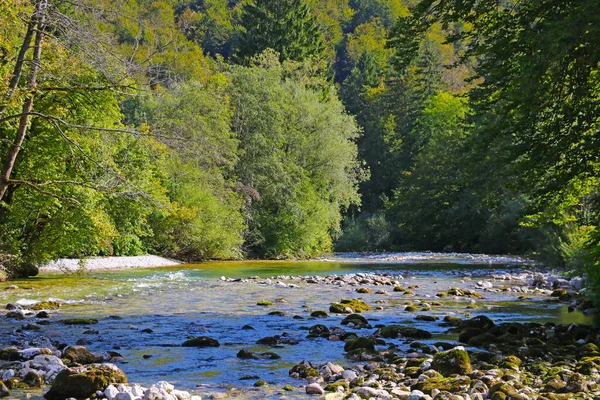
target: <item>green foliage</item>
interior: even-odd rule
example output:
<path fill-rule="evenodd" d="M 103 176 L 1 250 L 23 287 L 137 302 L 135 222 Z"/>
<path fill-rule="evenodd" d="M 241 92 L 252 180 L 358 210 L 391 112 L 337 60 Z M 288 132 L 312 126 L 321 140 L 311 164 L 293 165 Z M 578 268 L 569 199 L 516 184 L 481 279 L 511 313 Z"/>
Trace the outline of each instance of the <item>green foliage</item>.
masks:
<path fill-rule="evenodd" d="M 279 53 L 280 61 L 287 60 L 302 60 L 310 56 L 319 55 L 323 48 L 323 44 L 317 19 L 313 16 L 307 4 L 302 0 L 256 0 L 244 4 L 240 20 L 240 31 L 238 35 L 235 51 L 236 58 L 241 61 L 247 60 L 269 48 Z"/>
<path fill-rule="evenodd" d="M 322 101 L 322 94 L 311 90 L 295 81 L 282 79 L 282 67 L 275 62 L 270 69 L 255 67 L 238 67 L 231 70 L 231 94 L 235 112 L 233 127 L 239 138 L 242 151 L 237 169 L 237 173 L 247 192 L 249 229 L 247 243 L 255 254 L 266 256 L 311 256 L 331 249 L 331 235 L 339 231 L 342 209 L 358 202 L 356 187 L 362 176 L 356 158 L 356 147 L 353 141 L 359 134 L 353 119 L 344 113 L 341 103 L 332 94 Z"/>

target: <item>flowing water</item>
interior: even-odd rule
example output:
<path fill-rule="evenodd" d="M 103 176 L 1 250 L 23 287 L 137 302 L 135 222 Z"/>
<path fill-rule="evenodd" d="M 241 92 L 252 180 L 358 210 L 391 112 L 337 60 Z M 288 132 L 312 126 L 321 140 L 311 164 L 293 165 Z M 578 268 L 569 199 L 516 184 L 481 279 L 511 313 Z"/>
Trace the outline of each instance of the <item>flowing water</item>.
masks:
<path fill-rule="evenodd" d="M 515 275 L 536 267 L 519 258 L 421 253 L 408 253 L 396 255 L 346 255 L 327 260 L 308 262 L 273 261 L 214 262 L 164 268 L 134 269 L 92 273 L 81 276 L 48 275 L 26 280 L 0 284 L 0 303 L 24 303 L 45 300 L 59 300 L 65 304 L 39 332 L 26 332 L 31 337 L 45 335 L 57 341 L 72 344 L 84 337 L 92 343 L 85 346 L 94 352 L 117 351 L 125 360 L 117 365 L 128 374 L 129 381 L 148 385 L 160 380 L 166 380 L 185 390 L 221 391 L 233 388 L 249 389 L 258 378 L 239 380 L 246 376 L 260 377 L 276 389 L 288 383 L 297 386 L 301 384 L 287 376 L 290 367 L 304 359 L 319 364 L 331 361 L 348 367 L 352 362 L 344 359 L 343 342 L 334 342 L 323 339 L 306 339 L 308 328 L 316 324 L 338 326 L 343 316 L 333 314 L 326 318 L 313 319 L 309 313 L 314 310 L 328 311 L 329 305 L 343 298 L 361 298 L 376 309 L 364 314 L 372 325 L 402 324 L 426 329 L 435 335 L 431 343 L 441 340 L 454 342 L 457 338 L 435 322 L 414 321 L 415 314 L 403 311 L 406 301 L 439 301 L 441 305 L 426 313 L 441 318 L 447 315 L 464 317 L 484 314 L 497 321 L 529 321 L 567 323 L 593 323 L 589 317 L 577 312 L 569 313 L 564 305 L 546 302 L 548 295 L 528 294 L 526 299 L 519 299 L 520 293 L 506 292 L 497 293 L 485 292 L 485 299 L 476 299 L 473 310 L 470 298 L 435 298 L 435 294 L 454 286 L 473 288 L 477 280 L 490 278 L 491 274 L 507 271 Z M 338 275 L 375 272 L 391 274 L 405 287 L 414 286 L 416 296 L 408 298 L 388 287 L 375 287 L 373 293 L 358 294 L 355 287 L 319 284 L 281 277 Z M 23 322 L 0 318 L 0 345 L 10 344 L 20 332 L 16 331 Z M 187 338 L 210 335 L 222 344 L 217 348 L 189 348 L 180 346 Z M 285 334 L 300 343 L 273 348 L 256 345 L 258 338 Z M 235 355 L 243 348 L 258 352 L 273 351 L 282 357 L 277 360 L 241 360 Z M 69 326 L 59 323 L 60 319 L 75 317 L 97 318 L 100 323 L 88 326 Z M 494 287 L 525 284 L 521 282 L 493 280 Z M 234 282 L 223 280 L 222 276 L 229 278 L 261 277 L 254 279 Z M 273 302 L 273 306 L 261 307 L 256 304 L 263 299 Z M 390 340 L 407 351 L 409 342 Z M 285 312 L 284 316 L 267 315 L 274 310 Z M 372 333 L 375 329 L 361 329 L 360 336 Z M 374 293 L 380 288 L 387 289 L 388 294 Z M 18 289 L 2 290 L 10 285 L 17 285 Z M 83 333 L 90 329 L 98 330 L 98 334 Z M 283 287 L 292 282 L 298 287 Z M 276 285 L 278 279 L 286 285 Z M 242 329 L 246 324 L 254 329 Z"/>

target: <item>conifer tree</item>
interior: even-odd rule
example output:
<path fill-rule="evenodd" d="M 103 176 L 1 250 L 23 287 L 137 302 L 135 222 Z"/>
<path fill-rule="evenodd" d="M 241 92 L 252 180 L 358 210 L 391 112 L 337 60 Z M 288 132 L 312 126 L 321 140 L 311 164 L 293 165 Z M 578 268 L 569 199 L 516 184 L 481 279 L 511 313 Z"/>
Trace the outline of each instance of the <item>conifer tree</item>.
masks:
<path fill-rule="evenodd" d="M 241 28 L 237 40 L 235 55 L 239 62 L 261 53 L 269 47 L 280 54 L 280 61 L 287 60 L 303 60 L 310 56 L 317 55 L 321 52 L 323 44 L 318 23 L 316 17 L 312 15 L 309 6 L 302 0 L 258 0 L 243 6 L 240 24 Z"/>

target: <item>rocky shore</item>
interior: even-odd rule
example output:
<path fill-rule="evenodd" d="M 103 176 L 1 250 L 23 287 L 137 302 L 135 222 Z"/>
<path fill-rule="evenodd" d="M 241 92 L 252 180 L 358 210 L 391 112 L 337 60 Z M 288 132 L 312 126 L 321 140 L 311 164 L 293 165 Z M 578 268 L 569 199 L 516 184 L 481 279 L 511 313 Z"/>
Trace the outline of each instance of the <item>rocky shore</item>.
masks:
<path fill-rule="evenodd" d="M 494 293 L 534 294 L 552 302 L 565 302 L 572 308 L 592 313 L 594 308 L 579 294 L 583 283 L 579 278 L 568 279 L 543 270 L 507 270 L 491 273 L 464 273 L 459 285 L 427 295 L 426 300 L 408 300 L 403 304 L 403 312 L 414 313 L 415 320 L 436 328 L 442 327 L 451 340 L 433 340 L 430 330 L 397 323 L 381 324 L 376 316 L 377 302 L 371 302 L 364 295 L 394 293 L 403 298 L 412 299 L 414 289 L 402 273 L 362 273 L 321 276 L 286 276 L 234 278 L 222 277 L 219 281 L 225 291 L 229 285 L 262 285 L 292 290 L 309 285 L 317 287 L 342 286 L 362 296 L 358 298 L 343 298 L 331 303 L 328 310 L 312 310 L 307 321 L 315 321 L 302 332 L 257 338 L 256 343 L 273 349 L 259 352 L 247 347 L 237 352 L 236 358 L 260 363 L 279 359 L 278 349 L 295 345 L 302 341 L 321 346 L 342 342 L 344 363 L 336 362 L 314 363 L 298 354 L 297 364 L 289 368 L 288 375 L 296 383 L 273 387 L 257 375 L 243 378 L 254 382 L 253 388 L 219 393 L 179 390 L 164 380 L 145 386 L 127 383 L 125 358 L 113 349 L 94 354 L 87 349 L 85 340 L 65 344 L 59 338 L 35 333 L 50 323 L 84 328 L 94 334 L 95 319 L 61 318 L 61 302 L 50 301 L 27 304 L 7 304 L 4 318 L 12 323 L 11 345 L 0 350 L 0 398 L 41 388 L 47 400 L 94 398 L 116 400 L 198 400 L 202 397 L 293 398 L 319 396 L 329 400 L 339 399 L 466 400 L 525 400 L 592 399 L 600 397 L 600 327 L 575 324 L 497 322 L 482 313 L 473 317 L 456 314 L 440 318 L 432 313 L 444 299 L 460 299 L 456 307 L 463 307 Z M 218 339 L 208 334 L 189 338 L 179 344 L 183 347 L 214 348 L 222 346 Z M 340 315 L 335 324 L 315 323 L 329 315 Z M 274 303 L 264 300 L 256 303 L 257 308 L 267 309 Z M 268 315 L 287 317 L 282 311 L 269 311 Z M 229 351 L 226 343 L 222 351 Z"/>

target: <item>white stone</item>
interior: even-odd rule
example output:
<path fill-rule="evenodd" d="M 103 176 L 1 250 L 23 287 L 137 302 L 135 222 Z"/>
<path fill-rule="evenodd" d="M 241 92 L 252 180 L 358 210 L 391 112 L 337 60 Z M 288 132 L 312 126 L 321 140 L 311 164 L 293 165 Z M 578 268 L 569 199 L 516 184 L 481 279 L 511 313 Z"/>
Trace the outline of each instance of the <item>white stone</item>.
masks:
<path fill-rule="evenodd" d="M 199 396 L 192 396 L 190 400 L 201 400 L 203 399 Z"/>
<path fill-rule="evenodd" d="M 2 375 L 2 380 L 5 380 L 14 377 L 16 374 L 14 370 L 12 369 L 7 369 Z"/>
<path fill-rule="evenodd" d="M 190 393 L 186 391 L 174 390 L 171 393 L 171 395 L 175 397 L 179 400 L 187 400 L 191 399 L 191 397 Z"/>
<path fill-rule="evenodd" d="M 326 364 L 332 373 L 338 375 L 343 373 L 344 372 L 344 368 L 336 364 L 334 364 L 330 362 L 329 362 Z"/>
<path fill-rule="evenodd" d="M 425 396 L 425 394 L 421 391 L 417 390 L 413 390 L 408 397 L 407 400 L 422 400 Z"/>
<path fill-rule="evenodd" d="M 394 397 L 391 394 L 386 391 L 382 389 L 377 389 L 369 387 L 362 387 L 355 391 L 358 395 L 364 398 L 369 398 L 374 397 L 378 399 L 385 400 L 390 400 Z"/>
<path fill-rule="evenodd" d="M 307 394 L 322 395 L 325 393 L 323 388 L 317 383 L 310 383 L 306 388 L 306 392 Z"/>
<path fill-rule="evenodd" d="M 119 391 L 116 387 L 111 384 L 106 388 L 104 392 L 104 396 L 109 400 L 114 400 Z"/>
<path fill-rule="evenodd" d="M 343 380 L 344 379 L 348 381 L 351 381 L 357 378 L 358 376 L 356 372 L 352 370 L 344 370 L 342 373 Z"/>
<path fill-rule="evenodd" d="M 174 388 L 174 386 L 166 381 L 159 381 L 154 385 L 157 389 L 162 390 L 160 389 L 167 391 L 165 392 L 170 393 Z"/>
<path fill-rule="evenodd" d="M 121 383 L 117 386 L 117 390 L 120 392 L 131 392 L 131 389 L 129 388 L 125 385 Z"/>
<path fill-rule="evenodd" d="M 131 393 L 135 395 L 137 397 L 142 397 L 144 394 L 145 390 L 140 386 L 136 384 L 131 388 Z"/>
<path fill-rule="evenodd" d="M 136 400 L 136 398 L 132 393 L 128 392 L 120 392 L 115 396 L 115 400 Z"/>

